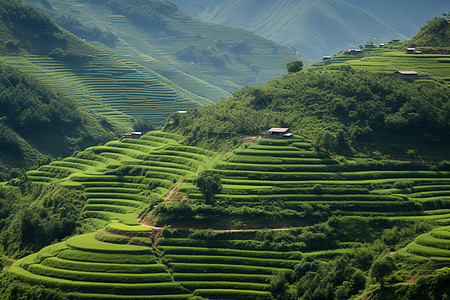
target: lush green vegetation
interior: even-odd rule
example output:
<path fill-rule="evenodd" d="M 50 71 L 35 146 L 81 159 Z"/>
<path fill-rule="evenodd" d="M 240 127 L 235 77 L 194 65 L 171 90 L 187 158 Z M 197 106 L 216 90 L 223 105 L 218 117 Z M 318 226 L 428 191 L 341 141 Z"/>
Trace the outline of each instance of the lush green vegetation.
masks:
<path fill-rule="evenodd" d="M 449 111 L 448 86 L 437 82 L 410 83 L 393 79 L 391 75 L 384 75 L 355 70 L 349 66 L 341 66 L 323 70 L 309 69 L 281 77 L 262 87 L 245 88 L 231 98 L 216 105 L 193 110 L 187 115 L 171 115 L 164 129 L 185 135 L 190 143 L 212 147 L 222 147 L 221 139 L 230 142 L 229 137 L 237 138 L 236 134 L 258 135 L 272 126 L 289 126 L 293 130 L 315 141 L 316 146 L 338 154 L 354 154 L 359 153 L 371 155 L 377 151 L 405 158 L 408 149 L 416 149 L 414 155 L 426 155 L 426 144 L 432 143 L 434 148 L 442 150 L 447 147 L 449 125 L 445 121 Z M 381 147 L 379 141 L 394 138 L 398 139 L 391 148 Z M 415 144 L 402 145 L 402 140 L 414 136 Z"/>
<path fill-rule="evenodd" d="M 446 298 L 450 249 L 449 165 L 448 161 L 425 161 L 418 157 L 447 159 L 449 101 L 447 85 L 441 82 L 403 82 L 387 76 L 331 64 L 328 69 L 292 72 L 260 88 L 245 88 L 223 103 L 172 116 L 165 129 L 173 132 L 151 131 L 139 139 L 127 138 L 88 148 L 62 160 L 44 162 L 35 170 L 24 173 L 14 170 L 14 178 L 0 186 L 0 238 L 1 264 L 9 273 L 1 279 L 0 290 L 7 299 L 21 298 L 128 299 L 350 299 L 416 299 L 426 294 L 436 298 Z M 58 106 L 49 91 L 39 104 L 31 92 L 39 88 L 25 89 L 31 104 L 10 96 L 18 110 L 5 106 L 8 114 L 2 121 L 2 126 L 9 129 L 5 145 L 10 145 L 16 132 L 23 134 L 19 121 L 29 124 L 29 133 L 37 126 L 48 126 L 46 119 L 65 124 L 66 115 L 57 113 Z M 170 15 L 176 9 L 162 1 L 152 2 L 163 6 L 133 11 L 123 1 L 112 1 L 123 14 L 141 18 L 138 22 L 151 23 L 169 35 L 178 35 L 169 19 L 154 19 L 163 12 Z M 443 155 L 439 151 L 422 153 L 410 144 L 386 152 L 371 146 L 385 137 L 420 136 L 440 145 Z M 244 143 L 239 135 L 256 135 L 271 126 L 289 126 L 303 134 L 283 139 L 250 138 L 251 143 Z M 411 161 L 392 160 L 387 154 L 409 155 Z M 3 85 L 14 80 L 8 73 Z M 139 126 L 149 125 L 146 121 L 136 121 Z M 29 107 L 38 108 L 23 116 Z M 21 79 L 21 86 L 32 85 Z M 221 149 L 220 153 L 205 149 Z"/>
<path fill-rule="evenodd" d="M 1 154 L 1 163 L 9 169 L 13 167 L 29 168 L 39 164 L 40 160 L 44 162 L 49 159 L 44 155 L 56 157 L 62 155 L 69 155 L 76 149 L 83 148 L 92 144 L 108 140 L 115 136 L 112 125 L 89 112 L 82 109 L 76 104 L 61 95 L 54 92 L 43 84 L 13 68 L 0 63 L 0 74 L 1 78 L 0 89 L 0 127 L 2 128 L 0 136 Z M 8 174 L 1 172 L 1 180 L 9 179 Z"/>

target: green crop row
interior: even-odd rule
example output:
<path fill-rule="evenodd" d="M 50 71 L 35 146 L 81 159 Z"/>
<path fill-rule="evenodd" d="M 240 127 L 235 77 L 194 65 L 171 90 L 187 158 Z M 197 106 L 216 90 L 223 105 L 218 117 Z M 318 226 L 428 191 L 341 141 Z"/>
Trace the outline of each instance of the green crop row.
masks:
<path fill-rule="evenodd" d="M 135 208 L 142 206 L 144 204 L 141 202 L 132 200 L 112 199 L 94 198 L 93 200 L 92 198 L 86 201 L 87 206 L 88 205 L 92 205 L 101 204 L 105 205 L 122 206 L 136 207 Z"/>
<path fill-rule="evenodd" d="M 144 294 L 173 294 L 186 293 L 184 289 L 179 284 L 173 283 L 143 283 L 135 284 L 117 283 L 115 284 L 99 282 L 92 282 L 74 281 L 65 279 L 55 278 L 34 274 L 17 266 L 12 266 L 9 271 L 24 281 L 46 285 L 44 286 L 58 288 L 67 291 L 89 292 L 100 293 L 127 294 L 125 295 L 133 294 L 137 295 Z"/>
<path fill-rule="evenodd" d="M 194 153 L 207 156 L 213 156 L 215 153 L 211 151 L 204 149 L 196 147 L 191 146 L 179 145 L 170 145 L 164 148 L 165 150 L 178 151 L 186 152 L 190 153 Z"/>
<path fill-rule="evenodd" d="M 146 202 L 148 198 L 146 196 L 142 195 L 127 193 L 109 193 L 103 192 L 99 193 L 95 192 L 95 193 L 90 192 L 86 192 L 86 195 L 87 199 L 94 198 L 103 198 L 122 199 L 135 200 L 137 201 Z"/>
<path fill-rule="evenodd" d="M 301 252 L 290 252 L 268 251 L 242 250 L 237 249 L 215 248 L 194 247 L 172 246 L 158 246 L 163 250 L 165 254 L 173 254 L 196 255 L 210 255 L 231 256 L 235 256 L 257 258 L 283 259 L 287 260 L 291 259 L 296 260 L 301 260 L 302 254 Z"/>
<path fill-rule="evenodd" d="M 71 238 L 66 241 L 66 245 L 74 249 L 88 251 L 108 253 L 122 253 L 145 254 L 152 254 L 152 250 L 150 248 L 146 247 L 127 245 L 114 244 L 97 241 L 95 238 L 95 233 L 87 233 L 89 234 L 78 235 Z"/>
<path fill-rule="evenodd" d="M 368 201 L 372 201 L 376 202 L 383 201 L 400 201 L 404 199 L 398 196 L 388 195 L 364 194 L 296 194 L 281 194 L 259 195 L 230 195 L 220 194 L 215 196 L 218 199 L 225 199 L 235 201 L 257 201 L 268 200 L 291 201 L 295 200 L 302 201 Z"/>
<path fill-rule="evenodd" d="M 110 232 L 119 233 L 134 233 L 132 234 L 140 233 L 144 233 L 148 234 L 152 232 L 153 230 L 152 228 L 143 226 L 142 225 L 132 226 L 117 222 L 112 222 L 107 225 L 106 230 Z"/>
<path fill-rule="evenodd" d="M 87 183 L 95 181 L 98 182 L 111 182 L 115 184 L 119 182 L 130 183 L 137 183 L 141 182 L 144 177 L 142 176 L 130 176 L 108 175 L 81 175 L 77 176 L 77 175 L 70 178 L 74 181 L 81 182 L 87 182 Z"/>
<path fill-rule="evenodd" d="M 450 240 L 450 231 L 440 230 L 439 228 L 430 232 L 431 235 L 437 238 L 443 239 Z"/>
<path fill-rule="evenodd" d="M 317 204 L 328 205 L 330 209 L 335 210 L 362 211 L 362 212 L 369 211 L 383 212 L 396 211 L 415 210 L 420 211 L 421 207 L 417 206 L 415 202 L 411 201 L 385 201 L 381 202 L 371 201 L 322 201 L 318 202 L 314 201 L 286 201 L 285 204 L 289 207 L 293 209 L 298 207 L 302 208 L 304 204 L 316 205 Z"/>
<path fill-rule="evenodd" d="M 41 264 L 51 267 L 61 269 L 74 270 L 90 272 L 119 273 L 163 273 L 165 269 L 164 265 L 157 264 L 154 255 L 147 255 L 140 257 L 121 254 L 116 256 L 112 255 L 106 258 L 96 258 L 98 262 L 80 261 L 73 261 L 59 257 L 50 257 L 45 259 Z M 89 260 L 95 260 L 90 253 L 86 253 L 86 259 Z M 123 261 L 125 263 L 118 263 Z M 82 257 L 78 258 L 82 260 Z"/>
<path fill-rule="evenodd" d="M 435 237 L 427 233 L 418 236 L 414 241 L 416 243 L 420 245 L 428 246 L 447 250 L 450 250 L 450 240 L 446 239 L 443 239 Z"/>
<path fill-rule="evenodd" d="M 332 159 L 326 158 L 285 158 L 266 156 L 259 156 L 237 155 L 233 155 L 227 160 L 228 162 L 243 163 L 266 164 L 298 164 L 296 165 L 303 164 L 338 164 L 338 162 Z"/>
<path fill-rule="evenodd" d="M 169 262 L 186 263 L 206 263 L 217 264 L 240 265 L 261 266 L 268 267 L 293 268 L 299 261 L 277 259 L 267 258 L 254 258 L 246 257 L 224 256 L 200 255 L 170 255 L 168 254 L 164 256 Z"/>
<path fill-rule="evenodd" d="M 321 153 L 314 151 L 308 151 L 304 150 L 300 151 L 280 151 L 274 150 L 272 151 L 264 150 L 244 149 L 242 150 L 237 150 L 236 149 L 235 154 L 240 155 L 263 156 L 284 157 L 290 158 L 288 157 L 297 158 L 320 158 L 325 156 Z"/>
<path fill-rule="evenodd" d="M 256 164 L 234 163 L 226 163 L 224 164 L 219 164 L 215 166 L 216 169 L 229 170 L 237 170 L 254 171 L 277 172 L 305 172 L 312 171 L 333 172 L 342 171 L 343 167 L 338 164 L 309 164 L 311 165 L 303 164 L 295 165 L 291 164 L 287 165 L 283 164 Z"/>
<path fill-rule="evenodd" d="M 259 150 L 268 151 L 299 151 L 299 149 L 295 147 L 287 145 L 285 146 L 275 146 L 265 145 L 253 144 L 255 145 L 250 145 L 247 149 Z"/>
<path fill-rule="evenodd" d="M 29 266 L 27 270 L 32 273 L 49 277 L 65 279 L 77 281 L 97 282 L 120 283 L 145 283 L 168 282 L 172 280 L 168 273 L 152 273 L 142 274 L 120 273 L 89 272 L 60 269 L 53 268 L 48 266 L 38 264 L 34 264 Z"/>
<path fill-rule="evenodd" d="M 450 257 L 450 250 L 447 250 L 428 246 L 420 245 L 413 242 L 407 246 L 407 250 L 408 252 L 416 255 L 430 257 L 430 256 L 439 257 Z"/>
<path fill-rule="evenodd" d="M 250 171 L 222 170 L 218 170 L 219 173 L 226 176 L 234 177 L 241 176 L 249 179 L 270 180 L 279 180 L 283 181 L 290 180 L 322 180 L 326 179 L 357 180 L 392 179 L 396 178 L 397 180 L 421 177 L 432 177 L 449 176 L 450 172 L 417 171 L 367 171 L 345 172 L 338 172 L 334 173 L 330 172 L 272 172 Z"/>
<path fill-rule="evenodd" d="M 120 295 L 104 294 L 84 293 L 80 293 L 74 292 L 72 293 L 67 293 L 68 296 L 75 299 L 90 299 L 94 300 L 99 299 L 109 299 L 113 300 L 117 299 L 122 300 L 129 300 L 135 299 L 144 300 L 148 299 L 149 300 L 167 300 L 188 299 L 192 297 L 192 294 L 183 294 L 161 295 Z"/>
<path fill-rule="evenodd" d="M 419 192 L 434 191 L 445 190 L 450 191 L 450 185 L 427 185 L 425 186 L 413 186 L 412 189 L 415 192 Z"/>
<path fill-rule="evenodd" d="M 207 298 L 216 299 L 224 299 L 247 300 L 252 300 L 257 299 L 261 300 L 268 299 L 273 299 L 271 292 L 256 291 L 240 290 L 218 289 L 198 289 L 194 291 L 194 295 Z"/>
<path fill-rule="evenodd" d="M 441 191 L 425 191 L 418 193 L 414 193 L 410 195 L 410 197 L 417 198 L 437 197 L 441 197 L 450 196 L 450 190 L 443 190 Z"/>
<path fill-rule="evenodd" d="M 139 165 L 146 166 L 153 166 L 169 168 L 177 169 L 181 169 L 189 171 L 190 171 L 194 170 L 189 165 L 185 165 L 177 163 L 168 162 L 160 161 L 144 161 Z"/>
<path fill-rule="evenodd" d="M 107 233 L 105 230 L 99 230 L 96 232 L 95 239 L 99 241 L 104 242 L 119 244 L 126 244 L 128 243 L 130 239 L 129 237 L 120 235 L 112 234 Z"/>
<path fill-rule="evenodd" d="M 268 283 L 270 279 L 274 276 L 272 275 L 245 274 L 209 273 L 205 274 L 197 273 L 174 273 L 173 276 L 175 281 L 224 281 L 243 282 L 264 283 Z"/>
<path fill-rule="evenodd" d="M 87 193 L 118 193 L 137 194 L 143 191 L 141 190 L 143 189 L 135 188 L 115 187 L 107 186 L 96 186 L 94 187 L 87 187 L 83 190 Z"/>
<path fill-rule="evenodd" d="M 138 165 L 130 165 L 127 167 L 134 167 L 138 169 L 140 169 L 147 172 L 161 172 L 174 174 L 184 176 L 191 173 L 192 171 L 182 169 L 178 168 L 166 167 L 158 166 Z"/>
<path fill-rule="evenodd" d="M 257 140 L 257 144 L 262 145 L 274 145 L 272 146 L 280 145 L 280 146 L 284 145 L 288 145 L 295 142 L 304 142 L 304 139 L 301 138 L 297 136 L 295 138 L 283 139 L 264 139 L 262 138 Z"/>
<path fill-rule="evenodd" d="M 182 286 L 190 290 L 203 289 L 236 289 L 262 291 L 267 291 L 271 289 L 269 284 L 256 283 L 244 282 L 246 283 L 240 282 L 216 281 L 185 281 L 181 282 Z"/>
<path fill-rule="evenodd" d="M 287 180 L 283 180 L 271 181 L 269 185 L 278 186 L 304 186 L 302 185 L 313 186 L 318 184 L 321 185 L 359 185 L 362 187 L 371 187 L 372 184 L 392 184 L 399 181 L 404 181 L 408 182 L 412 184 L 418 184 L 426 182 L 429 183 L 450 182 L 450 178 L 409 178 L 404 180 L 396 178 L 386 179 L 358 180 L 343 180 L 339 179 L 335 180 L 307 180 L 299 181 Z M 222 183 L 228 184 L 241 185 L 239 184 L 248 185 L 268 185 L 267 181 L 244 179 L 221 178 Z"/>
<path fill-rule="evenodd" d="M 169 265 L 174 273 L 227 273 L 254 274 L 271 275 L 279 271 L 292 272 L 292 269 L 282 268 L 267 267 L 255 266 L 234 265 L 222 264 L 212 264 L 190 263 L 170 263 Z"/>
<path fill-rule="evenodd" d="M 141 190 L 141 187 L 143 190 L 143 185 L 140 183 L 119 182 L 110 181 L 95 181 L 95 180 L 90 182 L 88 181 L 83 182 L 83 187 L 84 185 L 87 189 L 88 188 L 92 187 L 93 189 L 98 188 L 112 188 L 110 189 L 116 188 L 120 188 L 133 189 L 131 190 L 137 189 Z"/>
<path fill-rule="evenodd" d="M 122 143 L 131 144 L 135 144 L 142 145 L 154 148 L 158 148 L 164 145 L 164 144 L 156 142 L 150 140 L 142 139 L 122 139 L 121 141 Z"/>
<path fill-rule="evenodd" d="M 153 154 L 164 155 L 172 156 L 176 156 L 185 158 L 193 160 L 200 162 L 206 162 L 207 160 L 207 158 L 203 155 L 198 154 L 194 153 L 179 151 L 169 150 L 164 149 L 157 151 L 153 152 Z"/>
<path fill-rule="evenodd" d="M 108 212 L 112 212 L 122 214 L 126 214 L 131 211 L 131 210 L 122 206 L 105 204 L 86 204 L 83 208 L 85 212 L 93 211 Z"/>

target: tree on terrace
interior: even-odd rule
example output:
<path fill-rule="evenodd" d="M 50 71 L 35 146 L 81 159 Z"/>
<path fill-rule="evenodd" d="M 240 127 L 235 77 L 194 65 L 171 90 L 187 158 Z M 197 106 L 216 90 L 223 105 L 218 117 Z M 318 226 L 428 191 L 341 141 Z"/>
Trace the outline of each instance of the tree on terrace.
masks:
<path fill-rule="evenodd" d="M 222 189 L 221 181 L 219 175 L 214 173 L 211 171 L 203 171 L 205 172 L 200 173 L 198 177 L 195 182 L 197 186 L 200 190 L 205 200 L 206 204 L 211 204 L 214 199 L 214 195 L 220 192 Z"/>

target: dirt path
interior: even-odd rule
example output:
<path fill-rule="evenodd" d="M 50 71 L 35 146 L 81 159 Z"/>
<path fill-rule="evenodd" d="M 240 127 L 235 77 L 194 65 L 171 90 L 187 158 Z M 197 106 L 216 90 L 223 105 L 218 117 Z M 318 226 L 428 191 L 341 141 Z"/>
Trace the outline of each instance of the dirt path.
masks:
<path fill-rule="evenodd" d="M 252 231 L 271 230 L 279 230 L 277 231 L 293 229 L 289 227 L 284 227 L 282 228 L 263 228 L 243 229 L 213 229 L 213 228 L 210 230 L 221 232 L 239 232 Z M 158 230 L 158 231 L 163 229 L 163 227 L 159 227 L 147 224 L 142 221 L 139 223 L 143 226 L 151 228 L 154 230 Z M 202 230 L 206 230 L 207 228 L 184 227 L 183 227 L 169 227 L 172 229 L 189 229 Z"/>
<path fill-rule="evenodd" d="M 177 191 L 179 187 L 183 182 L 184 181 L 182 181 L 178 183 L 168 194 L 164 199 L 164 201 L 170 200 L 170 197 Z"/>

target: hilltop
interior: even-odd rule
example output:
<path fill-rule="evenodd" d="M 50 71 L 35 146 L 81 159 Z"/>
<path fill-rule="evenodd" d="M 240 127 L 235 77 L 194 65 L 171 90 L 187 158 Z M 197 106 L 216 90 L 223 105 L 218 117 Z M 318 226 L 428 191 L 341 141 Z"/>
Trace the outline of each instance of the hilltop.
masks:
<path fill-rule="evenodd" d="M 278 42 L 294 47 L 299 51 L 316 60 L 325 55 L 332 55 L 345 48 L 356 48 L 367 41 L 382 42 L 395 38 L 404 40 L 416 33 L 420 25 L 433 17 L 441 15 L 442 11 L 450 9 L 448 2 L 444 0 L 434 1 L 425 6 L 422 1 L 379 1 L 375 3 L 370 1 L 336 0 L 330 1 L 326 0 L 316 1 L 305 0 L 299 1 L 289 0 L 267 1 L 245 1 L 245 5 L 240 0 L 225 1 L 221 0 L 209 1 L 198 0 L 194 1 L 173 0 L 181 9 L 201 20 L 247 29 Z"/>

